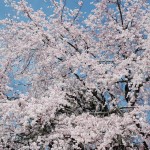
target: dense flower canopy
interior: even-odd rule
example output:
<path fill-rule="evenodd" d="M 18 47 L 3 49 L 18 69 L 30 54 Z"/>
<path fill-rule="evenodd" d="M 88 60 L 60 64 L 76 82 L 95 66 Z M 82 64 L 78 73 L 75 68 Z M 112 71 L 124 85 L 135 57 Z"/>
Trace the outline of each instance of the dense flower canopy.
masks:
<path fill-rule="evenodd" d="M 78 8 L 73 10 L 66 7 L 67 0 L 50 0 L 45 2 L 54 13 L 48 16 L 41 10 L 34 11 L 32 6 L 25 0 L 6 0 L 5 2 L 16 10 L 16 16 L 10 19 L 7 18 L 0 21 L 0 89 L 0 149 L 23 150 L 125 150 L 148 150 L 150 147 L 150 124 L 148 121 L 148 113 L 150 110 L 150 66 L 150 7 L 148 1 L 144 0 L 101 0 L 93 1 L 94 9 L 87 18 L 83 19 L 82 8 L 84 1 L 78 1 Z M 30 91 L 25 95 L 20 94 L 17 98 L 10 98 L 7 93 L 11 89 L 8 85 L 10 81 L 8 75 L 11 72 L 18 79 L 27 78 Z"/>

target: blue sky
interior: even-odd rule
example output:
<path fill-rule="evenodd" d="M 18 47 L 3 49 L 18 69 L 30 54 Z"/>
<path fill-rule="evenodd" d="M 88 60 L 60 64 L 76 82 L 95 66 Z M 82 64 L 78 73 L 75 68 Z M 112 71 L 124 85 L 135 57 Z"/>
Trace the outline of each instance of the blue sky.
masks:
<path fill-rule="evenodd" d="M 41 8 L 42 7 L 45 11 L 46 14 L 50 14 L 50 10 L 48 9 L 47 8 L 48 1 L 46 4 L 44 1 L 45 0 L 27 0 L 32 6 L 35 9 L 33 10 L 37 10 Z M 11 15 L 15 14 L 13 10 L 9 7 L 5 7 L 5 5 L 4 0 L 0 0 L 0 19 L 3 19 L 7 17 L 7 14 L 11 14 Z M 87 13 L 86 14 L 85 16 L 87 16 L 94 7 L 93 5 L 90 5 L 90 2 L 94 0 L 83 0 L 84 4 L 82 8 L 82 11 Z M 78 0 L 67 0 L 67 5 L 68 7 L 73 9 L 74 8 L 78 8 L 77 2 L 78 4 Z M 17 1 L 19 0 L 15 0 Z"/>

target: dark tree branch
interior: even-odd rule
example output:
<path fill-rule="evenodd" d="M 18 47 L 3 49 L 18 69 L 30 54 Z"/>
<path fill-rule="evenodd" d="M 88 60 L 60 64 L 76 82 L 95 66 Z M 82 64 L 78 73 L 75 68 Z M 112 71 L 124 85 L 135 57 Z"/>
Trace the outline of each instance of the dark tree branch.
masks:
<path fill-rule="evenodd" d="M 123 21 L 123 17 L 121 7 L 121 0 L 117 0 L 117 2 L 116 2 L 120 15 L 121 23 L 123 28 L 124 22 Z"/>
<path fill-rule="evenodd" d="M 66 4 L 66 0 L 64 0 L 64 4 L 61 12 L 61 22 L 63 22 L 63 15 Z"/>

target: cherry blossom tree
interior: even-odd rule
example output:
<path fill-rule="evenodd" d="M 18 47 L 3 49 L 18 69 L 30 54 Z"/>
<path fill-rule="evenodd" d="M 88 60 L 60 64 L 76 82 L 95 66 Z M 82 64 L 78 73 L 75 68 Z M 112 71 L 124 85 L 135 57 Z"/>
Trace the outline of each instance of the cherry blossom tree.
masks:
<path fill-rule="evenodd" d="M 67 7 L 67 0 L 55 1 L 57 0 L 45 1 L 53 13 L 49 16 L 42 10 L 35 11 L 29 3 L 25 0 L 16 1 L 12 0 L 5 0 L 6 4 L 14 8 L 17 15 L 10 19 L 7 18 L 0 21 L 1 28 L 0 29 L 0 58 L 1 62 L 0 67 L 0 103 L 0 145 L 1 149 L 22 150 L 104 150 L 148 150 L 150 147 L 150 125 L 148 121 L 148 112 L 150 109 L 150 93 L 149 95 L 150 73 L 150 26 L 150 7 L 148 1 L 144 0 L 101 0 L 93 1 L 94 9 L 87 18 L 83 18 L 82 9 L 84 2 L 78 1 L 78 9 L 71 9 Z M 25 95 L 21 94 L 18 99 L 12 100 L 8 99 L 7 94 L 9 79 L 7 76 L 11 71 L 17 79 L 26 78 L 30 84 L 29 93 Z"/>

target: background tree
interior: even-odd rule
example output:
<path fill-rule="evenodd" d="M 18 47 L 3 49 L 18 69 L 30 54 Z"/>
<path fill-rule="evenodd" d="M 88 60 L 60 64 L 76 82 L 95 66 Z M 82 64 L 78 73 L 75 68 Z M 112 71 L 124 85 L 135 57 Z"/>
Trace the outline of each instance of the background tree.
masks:
<path fill-rule="evenodd" d="M 1 41 L 0 55 L 2 71 L 0 73 L 0 92 L 6 96 L 1 97 L 0 113 L 1 119 L 0 134 L 1 139 L 0 143 L 1 149 L 14 149 L 27 150 L 31 149 L 70 150 L 89 150 L 103 149 L 124 150 L 143 149 L 148 150 L 150 145 L 150 126 L 148 122 L 147 113 L 150 109 L 149 81 L 150 49 L 150 20 L 149 3 L 144 0 L 99 0 L 94 2 L 95 8 L 88 17 L 81 21 L 82 14 L 81 9 L 84 4 L 82 1 L 78 1 L 79 8 L 72 10 L 66 7 L 67 1 L 63 0 L 58 1 L 52 0 L 48 3 L 53 11 L 53 15 L 47 16 L 42 10 L 34 11 L 31 6 L 24 0 L 16 1 L 10 0 L 6 2 L 16 10 L 18 16 L 27 18 L 25 20 L 17 19 L 5 19 L 0 21 L 2 27 L 0 31 Z M 6 76 L 11 70 L 17 78 L 27 78 L 30 85 L 30 90 L 27 96 L 21 95 L 16 100 L 10 101 L 7 96 L 7 93 L 4 87 L 8 83 L 2 82 L 1 74 Z"/>

